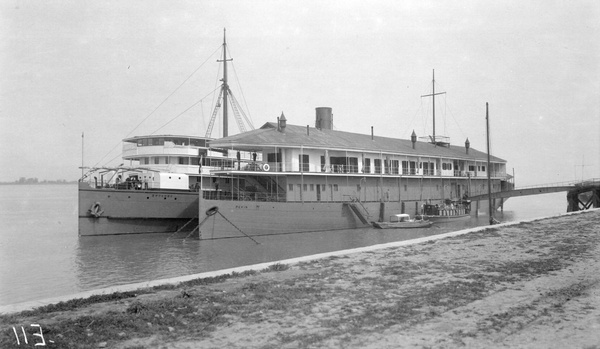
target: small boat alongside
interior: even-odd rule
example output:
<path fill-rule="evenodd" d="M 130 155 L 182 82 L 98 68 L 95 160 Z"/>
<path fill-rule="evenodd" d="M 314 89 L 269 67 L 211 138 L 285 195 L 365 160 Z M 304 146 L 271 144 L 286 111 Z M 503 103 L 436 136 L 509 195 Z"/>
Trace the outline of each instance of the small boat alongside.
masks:
<path fill-rule="evenodd" d="M 415 219 L 411 218 L 409 214 L 397 214 L 390 217 L 390 221 L 386 222 L 372 222 L 372 224 L 375 228 L 382 229 L 398 229 L 421 228 L 428 228 L 434 223 L 429 220 L 425 219 Z"/>
<path fill-rule="evenodd" d="M 459 219 L 465 219 L 470 218 L 470 201 L 466 200 L 461 200 L 455 201 L 447 200 L 440 204 L 434 204 L 428 203 L 423 205 L 422 210 L 422 214 L 416 218 L 426 219 L 435 222 L 444 222 L 453 221 Z"/>

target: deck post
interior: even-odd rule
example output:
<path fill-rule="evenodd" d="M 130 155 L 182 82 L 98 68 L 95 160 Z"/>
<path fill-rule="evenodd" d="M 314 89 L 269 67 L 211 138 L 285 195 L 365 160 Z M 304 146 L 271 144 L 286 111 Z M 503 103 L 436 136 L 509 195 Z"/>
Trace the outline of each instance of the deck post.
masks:
<path fill-rule="evenodd" d="M 480 200 L 478 200 L 477 199 L 476 204 L 475 216 L 478 217 L 479 206 L 480 204 Z"/>

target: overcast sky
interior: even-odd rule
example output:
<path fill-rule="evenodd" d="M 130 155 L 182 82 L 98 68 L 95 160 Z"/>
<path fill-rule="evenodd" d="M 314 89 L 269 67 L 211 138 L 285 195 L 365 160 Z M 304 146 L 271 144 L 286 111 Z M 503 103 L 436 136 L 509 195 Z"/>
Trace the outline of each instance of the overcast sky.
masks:
<path fill-rule="evenodd" d="M 508 172 L 515 170 L 517 185 L 558 182 L 600 176 L 600 2 L 595 0 L 553 1 L 213 1 L 4 1 L 0 5 L 0 181 L 13 181 L 21 177 L 74 180 L 80 176 L 82 136 L 85 132 L 85 166 L 120 164 L 121 138 L 150 133 L 204 135 L 211 114 L 212 98 L 205 98 L 216 86 L 220 67 L 216 61 L 225 28 L 233 64 L 230 68 L 230 84 L 237 99 L 245 103 L 256 128 L 284 113 L 290 124 L 314 126 L 315 107 L 333 107 L 335 129 L 368 134 L 372 125 L 377 135 L 408 139 L 413 130 L 420 136 L 431 134 L 431 99 L 420 96 L 431 92 L 432 69 L 436 75 L 436 91 L 447 92 L 436 99 L 436 134 L 449 136 L 452 143 L 462 145 L 468 136 L 472 148 L 485 151 L 485 102 L 489 102 L 493 154 L 508 161 Z M 234 120 L 230 120 L 230 134 L 238 133 Z M 221 134 L 220 120 L 212 136 Z M 168 123 L 195 103 L 199 104 Z M 177 92 L 160 106 L 173 91 Z"/>

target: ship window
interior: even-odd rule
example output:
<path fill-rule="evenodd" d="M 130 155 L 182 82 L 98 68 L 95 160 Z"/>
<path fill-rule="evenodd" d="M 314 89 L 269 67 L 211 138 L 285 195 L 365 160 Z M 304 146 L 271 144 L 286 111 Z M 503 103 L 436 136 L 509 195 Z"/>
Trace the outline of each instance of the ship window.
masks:
<path fill-rule="evenodd" d="M 310 184 L 310 191 L 314 191 L 314 184 Z"/>
<path fill-rule="evenodd" d="M 279 153 L 268 153 L 267 156 L 267 162 L 271 163 L 280 162 L 281 162 L 281 154 Z"/>
<path fill-rule="evenodd" d="M 486 166 L 482 166 L 482 171 L 486 171 Z"/>
<path fill-rule="evenodd" d="M 309 170 L 309 155 L 307 154 L 300 154 L 299 157 L 299 161 L 301 169 L 301 171 L 306 172 L 310 171 Z"/>
<path fill-rule="evenodd" d="M 365 160 L 363 172 L 366 173 L 371 173 L 371 159 L 369 158 L 365 158 Z"/>
<path fill-rule="evenodd" d="M 322 184 L 321 185 L 321 190 L 324 191 L 326 190 L 326 185 Z"/>
<path fill-rule="evenodd" d="M 303 184 L 303 190 L 306 191 L 307 191 L 308 185 L 307 184 Z"/>
<path fill-rule="evenodd" d="M 333 186 L 333 190 L 336 191 L 338 191 L 338 184 L 334 184 Z"/>
<path fill-rule="evenodd" d="M 154 164 L 159 164 L 159 157 L 155 157 L 154 160 Z"/>
<path fill-rule="evenodd" d="M 206 141 L 202 139 L 190 139 L 190 144 L 193 146 L 201 147 L 205 147 L 206 145 Z"/>
<path fill-rule="evenodd" d="M 381 172 L 381 159 L 374 159 L 375 173 L 380 174 Z"/>
<path fill-rule="evenodd" d="M 402 161 L 402 174 L 409 174 L 408 169 L 408 161 Z"/>
<path fill-rule="evenodd" d="M 289 184 L 288 187 L 288 191 L 293 191 L 293 184 Z"/>

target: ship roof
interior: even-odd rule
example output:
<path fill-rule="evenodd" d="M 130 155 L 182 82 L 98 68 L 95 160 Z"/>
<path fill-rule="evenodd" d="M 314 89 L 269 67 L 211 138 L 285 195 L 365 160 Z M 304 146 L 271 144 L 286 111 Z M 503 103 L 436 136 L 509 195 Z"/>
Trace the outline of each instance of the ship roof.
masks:
<path fill-rule="evenodd" d="M 334 150 L 379 153 L 432 157 L 439 157 L 457 159 L 478 160 L 487 161 L 487 153 L 470 148 L 468 154 L 464 146 L 443 146 L 417 141 L 413 150 L 412 140 L 375 136 L 349 132 L 309 127 L 288 124 L 283 131 L 278 131 L 276 123 L 269 122 L 258 129 L 210 141 L 210 147 L 219 148 L 226 148 L 249 151 L 259 151 L 273 147 L 284 148 L 310 148 Z M 494 162 L 505 162 L 507 161 L 491 155 L 490 160 Z"/>

